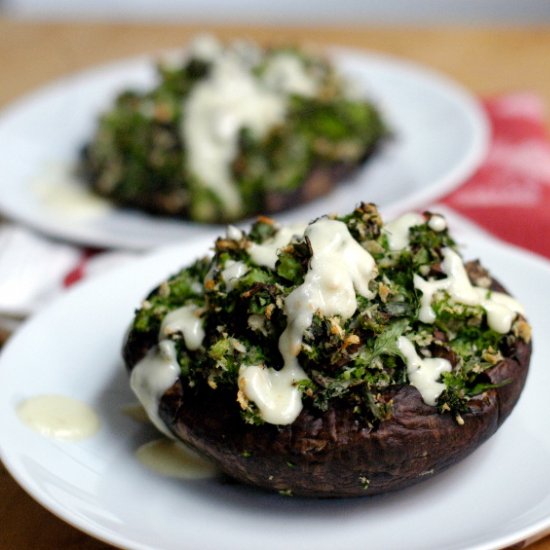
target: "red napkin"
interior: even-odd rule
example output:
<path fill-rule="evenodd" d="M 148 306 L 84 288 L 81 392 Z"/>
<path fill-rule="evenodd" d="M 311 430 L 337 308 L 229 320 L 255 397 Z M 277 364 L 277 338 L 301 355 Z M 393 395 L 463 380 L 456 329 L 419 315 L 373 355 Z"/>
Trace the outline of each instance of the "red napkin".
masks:
<path fill-rule="evenodd" d="M 550 139 L 545 127 L 543 103 L 539 97 L 530 93 L 519 93 L 487 99 L 483 101 L 490 123 L 492 135 L 487 158 L 468 181 L 440 201 L 502 239 L 550 258 Z"/>

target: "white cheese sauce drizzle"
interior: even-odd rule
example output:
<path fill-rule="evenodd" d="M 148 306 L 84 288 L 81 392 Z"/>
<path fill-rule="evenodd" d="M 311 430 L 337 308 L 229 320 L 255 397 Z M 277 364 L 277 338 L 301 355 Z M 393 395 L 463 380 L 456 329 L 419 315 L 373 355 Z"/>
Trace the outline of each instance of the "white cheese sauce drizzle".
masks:
<path fill-rule="evenodd" d="M 134 366 L 130 378 L 130 384 L 131 388 L 143 406 L 151 422 L 165 435 L 172 437 L 171 433 L 159 416 L 159 404 L 162 396 L 179 378 L 180 370 L 174 341 L 168 338 L 177 333 L 182 335 L 186 347 L 190 350 L 196 350 L 201 346 L 205 335 L 202 320 L 199 316 L 197 306 L 190 304 L 172 311 L 164 317 L 159 332 L 159 341 L 158 345 L 150 349 L 145 357 Z"/>
<path fill-rule="evenodd" d="M 428 225 L 433 231 L 440 232 L 444 231 L 447 227 L 447 223 L 446 219 L 442 216 L 437 214 L 433 214 L 428 221 Z"/>
<path fill-rule="evenodd" d="M 187 152 L 188 169 L 197 176 L 199 183 L 210 189 L 223 201 L 224 207 L 229 215 L 238 215 L 242 209 L 242 200 L 231 173 L 231 164 L 237 155 L 239 133 L 244 128 L 249 129 L 256 138 L 262 138 L 270 129 L 283 122 L 286 115 L 289 92 L 306 91 L 312 93 L 317 85 L 305 71 L 301 73 L 292 55 L 275 56 L 266 69 L 266 76 L 262 81 L 252 71 L 259 55 L 253 47 L 244 43 L 225 49 L 218 47 L 211 40 L 200 43 L 194 48 L 205 58 L 212 63 L 209 76 L 195 86 L 183 106 L 181 133 Z"/>
<path fill-rule="evenodd" d="M 451 372 L 452 366 L 448 360 L 441 358 L 420 358 L 417 353 L 414 345 L 407 337 L 401 336 L 398 339 L 398 348 L 405 358 L 407 367 L 407 372 L 410 384 L 416 388 L 420 393 L 424 402 L 429 405 L 434 406 L 439 396 L 445 388 L 445 384 L 439 382 L 442 372 Z"/>
<path fill-rule="evenodd" d="M 86 404 L 75 399 L 60 395 L 48 394 L 32 397 L 25 400 L 18 405 L 16 411 L 19 418 L 32 429 L 47 437 L 54 439 L 77 441 L 94 435 L 98 430 L 100 426 L 99 418 L 92 408 Z"/>
<path fill-rule="evenodd" d="M 238 215 L 242 207 L 241 198 L 232 177 L 230 166 L 238 151 L 238 139 L 240 131 L 243 127 L 248 127 L 255 137 L 260 138 L 272 127 L 284 120 L 285 104 L 279 96 L 261 86 L 259 82 L 241 62 L 234 53 L 228 52 L 216 59 L 211 69 L 211 75 L 195 87 L 189 96 L 184 107 L 182 130 L 183 137 L 187 150 L 187 160 L 189 168 L 200 180 L 200 182 L 219 196 L 230 215 Z"/>
<path fill-rule="evenodd" d="M 239 280 L 249 269 L 245 263 L 238 261 L 231 260 L 227 260 L 224 269 L 221 273 L 222 278 L 228 290 L 233 290 L 237 284 Z"/>
<path fill-rule="evenodd" d="M 251 259 L 256 265 L 268 267 L 274 270 L 278 257 L 278 251 L 283 247 L 290 243 L 294 236 L 302 236 L 308 224 L 294 224 L 279 228 L 275 234 L 260 244 L 252 242 L 248 248 L 248 253 Z"/>
<path fill-rule="evenodd" d="M 461 304 L 473 306 L 479 305 L 486 311 L 489 327 L 499 333 L 508 333 L 517 313 L 524 313 L 523 307 L 513 298 L 505 294 L 488 290 L 487 288 L 476 287 L 471 284 L 461 258 L 456 252 L 449 248 L 443 248 L 444 259 L 442 263 L 442 270 L 448 277 L 436 280 L 426 280 L 415 273 L 414 278 L 414 287 L 422 291 L 421 306 L 418 319 L 426 323 L 434 323 L 436 315 L 431 305 L 434 295 L 441 290 L 446 291 L 452 299 Z"/>
<path fill-rule="evenodd" d="M 243 238 L 243 231 L 237 227 L 233 225 L 228 225 L 226 231 L 226 235 L 228 239 L 237 240 L 237 241 Z"/>
<path fill-rule="evenodd" d="M 136 451 L 136 456 L 139 462 L 151 470 L 163 476 L 189 480 L 211 478 L 216 476 L 219 472 L 217 468 L 211 463 L 180 442 L 163 438 L 151 441 L 140 446 Z"/>
<path fill-rule="evenodd" d="M 175 343 L 170 340 L 162 340 L 158 345 L 150 349 L 146 356 L 137 363 L 132 370 L 130 377 L 130 386 L 134 393 L 142 404 L 152 423 L 163 433 L 169 437 L 173 437 L 159 416 L 159 405 L 162 395 L 178 380 L 180 369 L 176 356 Z"/>
<path fill-rule="evenodd" d="M 417 213 L 412 212 L 403 215 L 385 224 L 383 231 L 387 237 L 390 250 L 394 251 L 403 249 L 407 247 L 409 243 L 409 232 L 411 227 L 423 224 L 425 220 L 423 216 Z"/>
<path fill-rule="evenodd" d="M 338 315 L 345 319 L 351 317 L 357 308 L 356 291 L 364 297 L 372 297 L 373 293 L 369 288 L 369 283 L 377 275 L 376 266 L 373 258 L 351 235 L 343 222 L 327 219 L 320 219 L 307 227 L 304 234 L 309 238 L 313 251 L 310 266 L 302 285 L 293 290 L 285 301 L 287 325 L 279 340 L 279 349 L 284 361 L 283 368 L 279 371 L 263 366 L 241 366 L 239 373 L 239 389 L 258 406 L 261 417 L 267 422 L 275 424 L 291 424 L 302 410 L 301 394 L 296 386 L 297 382 L 308 378 L 298 362 L 297 357 L 300 351 L 304 332 L 312 323 L 313 315 L 317 312 L 327 316 Z"/>
<path fill-rule="evenodd" d="M 289 52 L 280 52 L 270 58 L 266 68 L 262 75 L 262 80 L 270 89 L 288 94 L 295 94 L 307 97 L 312 97 L 317 93 L 319 86 L 317 80 L 308 73 L 302 60 L 295 55 Z"/>
<path fill-rule="evenodd" d="M 192 350 L 198 349 L 201 345 L 205 335 L 202 320 L 198 314 L 198 307 L 194 305 L 187 305 L 169 312 L 163 319 L 159 333 L 159 341 L 168 338 L 174 334 L 178 333 L 182 334 L 187 349 Z"/>

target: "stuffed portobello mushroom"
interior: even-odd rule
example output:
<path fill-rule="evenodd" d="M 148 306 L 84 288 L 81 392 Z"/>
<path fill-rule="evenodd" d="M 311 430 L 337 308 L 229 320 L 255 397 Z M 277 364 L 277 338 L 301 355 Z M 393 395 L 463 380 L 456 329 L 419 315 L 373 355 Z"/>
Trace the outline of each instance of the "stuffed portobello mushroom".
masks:
<path fill-rule="evenodd" d="M 158 64 L 158 83 L 148 91 L 124 91 L 117 98 L 113 107 L 100 117 L 95 134 L 84 147 L 79 172 L 95 192 L 121 205 L 141 209 L 152 213 L 204 222 L 228 222 L 256 214 L 276 212 L 325 194 L 367 160 L 388 133 L 378 109 L 358 93 L 357 85 L 345 79 L 328 59 L 296 47 L 275 47 L 263 49 L 251 43 L 239 42 L 223 45 L 211 37 L 202 37 L 192 43 L 184 60 Z"/>
<path fill-rule="evenodd" d="M 215 243 L 212 255 L 196 261 L 152 290 L 136 312 L 124 344 L 123 355 L 130 374 L 130 384 L 154 424 L 168 436 L 181 440 L 218 465 L 224 473 L 245 483 L 287 494 L 321 497 L 372 495 L 403 488 L 433 476 L 468 455 L 497 430 L 516 404 L 526 380 L 531 352 L 530 329 L 522 308 L 477 261 L 464 263 L 442 215 L 409 213 L 384 225 L 374 204 L 362 204 L 347 216 L 320 218 L 304 226 L 280 227 L 269 218 L 259 218 L 247 233 L 231 226 Z"/>

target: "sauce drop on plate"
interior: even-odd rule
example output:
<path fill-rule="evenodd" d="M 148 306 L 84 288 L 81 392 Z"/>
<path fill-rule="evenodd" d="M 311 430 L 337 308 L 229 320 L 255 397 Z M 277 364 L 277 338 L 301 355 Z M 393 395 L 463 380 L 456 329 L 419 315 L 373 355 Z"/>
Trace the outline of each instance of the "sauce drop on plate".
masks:
<path fill-rule="evenodd" d="M 55 214 L 63 215 L 78 219 L 94 219 L 103 217 L 112 209 L 112 205 L 105 199 L 96 195 L 89 189 L 85 185 L 74 173 L 74 168 L 69 165 L 58 164 L 44 167 L 43 172 L 34 179 L 32 188 L 36 197 Z"/>
<path fill-rule="evenodd" d="M 142 424 L 152 424 L 146 412 L 141 403 L 130 403 L 132 404 L 123 405 L 121 408 L 121 412 L 135 421 Z"/>
<path fill-rule="evenodd" d="M 87 404 L 72 398 L 60 395 L 49 394 L 32 397 L 21 402 L 17 407 L 17 413 L 20 419 L 32 429 L 47 437 L 55 439 L 77 441 L 92 436 L 98 431 L 100 424 L 98 416 Z"/>
<path fill-rule="evenodd" d="M 139 447 L 136 452 L 136 456 L 140 462 L 151 470 L 166 477 L 171 477 L 183 479 L 201 479 L 215 477 L 218 473 L 217 468 L 205 459 L 202 458 L 193 451 L 182 444 L 178 442 L 163 438 L 151 441 Z"/>

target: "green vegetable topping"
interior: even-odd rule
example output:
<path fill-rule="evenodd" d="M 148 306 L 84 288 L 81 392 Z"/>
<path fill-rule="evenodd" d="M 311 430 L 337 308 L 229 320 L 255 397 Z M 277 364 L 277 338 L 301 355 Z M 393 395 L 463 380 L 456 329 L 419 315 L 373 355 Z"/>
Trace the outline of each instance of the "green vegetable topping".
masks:
<path fill-rule="evenodd" d="M 414 350 L 420 363 L 441 360 L 445 366 L 433 381 L 440 388 L 434 401 L 441 414 L 451 414 L 461 423 L 471 398 L 493 387 L 485 373 L 502 360 L 518 339 L 529 341 L 530 329 L 519 309 L 512 311 L 509 331 L 497 331 L 489 318 L 487 301 L 491 296 L 489 274 L 474 262 L 465 266 L 470 280 L 464 283 L 480 295 L 479 303 L 468 302 L 448 283 L 450 250 L 456 256 L 458 248 L 445 226 L 430 223 L 434 215 L 426 211 L 416 225 L 406 228 L 407 245 L 397 250 L 391 249 L 380 215 L 373 204 L 360 204 L 351 214 L 334 219 L 344 224 L 352 238 L 375 259 L 376 266 L 367 297 L 357 294 L 357 308 L 351 317 L 315 311 L 308 326 L 304 328 L 296 359 L 306 376 L 295 383 L 304 405 L 320 413 L 335 405 L 344 405 L 373 426 L 392 416 L 393 397 L 399 388 L 412 383 L 410 349 Z M 251 259 L 252 247 L 267 247 L 278 234 L 279 228 L 271 219 L 260 218 L 248 233 L 233 229 L 227 236 L 216 241 L 212 257 L 199 260 L 162 284 L 148 296 L 135 316 L 128 342 L 145 341 L 155 344 L 160 326 L 167 313 L 192 304 L 196 307 L 206 335 L 198 349 L 188 350 L 179 332 L 167 336 L 176 341 L 182 381 L 192 391 L 216 391 L 232 393 L 245 421 L 254 424 L 264 423 L 261 411 L 239 381 L 242 367 L 256 366 L 280 370 L 284 364 L 279 341 L 289 322 L 285 301 L 292 292 L 303 284 L 315 260 L 315 253 L 306 233 L 300 232 L 278 248 L 276 266 L 260 265 Z M 420 321 L 423 292 L 417 287 L 418 276 L 429 284 L 439 285 L 430 303 L 436 320 L 432 322 Z M 459 282 L 460 273 L 453 275 Z M 360 482 L 368 486 L 367 478 Z"/>

